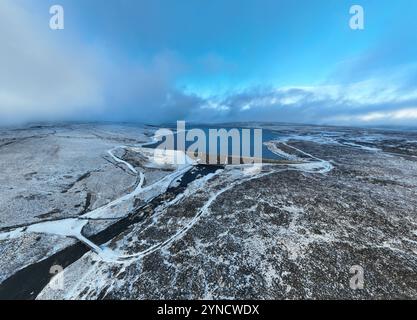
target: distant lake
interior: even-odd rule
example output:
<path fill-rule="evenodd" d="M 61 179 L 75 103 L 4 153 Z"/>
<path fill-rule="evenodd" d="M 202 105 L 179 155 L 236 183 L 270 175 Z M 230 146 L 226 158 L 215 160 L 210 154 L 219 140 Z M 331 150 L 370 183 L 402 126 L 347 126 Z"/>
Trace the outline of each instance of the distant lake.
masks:
<path fill-rule="evenodd" d="M 230 126 L 220 126 L 212 125 L 208 126 L 196 125 L 192 126 L 187 124 L 186 129 L 187 132 L 192 129 L 198 129 L 202 130 L 205 134 L 206 140 L 206 149 L 205 153 L 209 155 L 209 130 L 212 129 L 218 130 L 220 129 L 224 129 L 228 131 L 232 129 L 236 129 L 239 130 L 240 136 L 241 141 L 242 139 L 242 130 L 246 129 L 250 131 L 250 153 L 252 157 L 254 154 L 254 130 L 257 128 L 242 128 Z M 268 129 L 262 129 L 262 157 L 263 159 L 282 160 L 283 158 L 272 152 L 266 147 L 263 143 L 268 141 L 275 140 L 282 136 L 278 132 L 272 131 Z M 164 128 L 172 130 L 174 133 L 174 149 L 177 150 L 178 146 L 177 139 L 176 126 L 165 126 Z M 228 156 L 242 156 L 242 149 L 239 155 L 233 154 L 232 145 L 232 140 L 233 139 L 229 138 L 228 143 Z M 146 144 L 145 147 L 150 148 L 156 148 L 166 140 L 163 136 L 162 140 L 154 143 Z M 194 143 L 198 140 L 196 139 L 192 141 L 185 141 L 185 146 L 186 150 Z M 218 139 L 217 148 L 217 154 L 220 155 L 220 139 Z"/>

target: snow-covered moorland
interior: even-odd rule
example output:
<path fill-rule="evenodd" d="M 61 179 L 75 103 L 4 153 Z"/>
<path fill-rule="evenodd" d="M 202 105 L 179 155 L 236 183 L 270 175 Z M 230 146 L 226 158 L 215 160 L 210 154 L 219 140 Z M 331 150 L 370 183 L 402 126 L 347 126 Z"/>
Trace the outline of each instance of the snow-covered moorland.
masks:
<path fill-rule="evenodd" d="M 173 165 L 168 158 L 155 159 L 152 149 L 142 147 L 152 140 L 156 127 L 120 125 L 72 124 L 3 129 L 0 146 L 0 254 L 7 258 L 0 261 L 0 296 L 5 297 L 17 290 L 16 283 L 39 272 L 47 272 L 54 258 L 62 259 L 71 252 L 79 253 L 63 270 L 64 286 L 59 290 L 41 281 L 32 288 L 26 288 L 27 298 L 50 299 L 152 298 L 261 299 L 290 298 L 354 298 L 417 297 L 417 284 L 411 270 L 417 270 L 416 208 L 417 204 L 417 136 L 414 132 L 374 131 L 354 129 L 279 126 L 267 125 L 274 138 L 264 142 L 267 148 L 286 161 L 257 165 L 205 166 L 191 160 L 185 165 Z M 368 284 L 362 292 L 349 289 L 349 268 L 360 264 L 366 271 Z"/>

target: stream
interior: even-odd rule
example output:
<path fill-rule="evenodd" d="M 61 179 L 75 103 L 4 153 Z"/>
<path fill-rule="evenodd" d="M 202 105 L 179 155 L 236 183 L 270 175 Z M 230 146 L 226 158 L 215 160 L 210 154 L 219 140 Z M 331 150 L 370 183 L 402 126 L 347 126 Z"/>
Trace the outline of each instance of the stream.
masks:
<path fill-rule="evenodd" d="M 59 265 L 64 269 L 79 259 L 92 249 L 79 240 L 78 242 L 64 249 L 45 259 L 30 265 L 17 272 L 0 284 L 0 300 L 34 300 L 38 295 L 49 282 L 53 276 L 50 272 L 50 268 L 55 265 Z M 166 192 L 157 196 L 144 205 L 136 209 L 132 213 L 118 221 L 102 231 L 88 238 L 88 239 L 99 246 L 111 240 L 125 231 L 131 226 L 142 221 L 152 214 L 143 215 L 143 212 L 151 212 L 160 205 L 174 199 L 178 195 L 185 191 L 189 184 L 195 180 L 224 168 L 222 166 L 204 165 L 197 165 L 184 174 L 179 184 L 168 188 Z"/>

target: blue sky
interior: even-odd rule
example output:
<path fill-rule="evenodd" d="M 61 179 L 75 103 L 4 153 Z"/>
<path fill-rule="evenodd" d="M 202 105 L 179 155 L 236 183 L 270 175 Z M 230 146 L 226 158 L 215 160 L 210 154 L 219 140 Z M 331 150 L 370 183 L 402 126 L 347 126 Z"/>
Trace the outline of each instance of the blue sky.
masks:
<path fill-rule="evenodd" d="M 356 1 L 336 0 L 210 0 L 105 0 L 3 0 L 0 4 L 0 69 L 0 115 L 4 122 L 39 120 L 110 120 L 156 122 L 181 120 L 200 121 L 282 121 L 327 124 L 400 124 L 417 125 L 417 2 L 413 0 L 360 0 Z M 54 4 L 63 5 L 65 12 L 65 30 L 53 31 L 49 29 L 49 7 Z M 349 29 L 349 7 L 354 4 L 362 5 L 365 11 L 365 30 L 356 31 Z"/>

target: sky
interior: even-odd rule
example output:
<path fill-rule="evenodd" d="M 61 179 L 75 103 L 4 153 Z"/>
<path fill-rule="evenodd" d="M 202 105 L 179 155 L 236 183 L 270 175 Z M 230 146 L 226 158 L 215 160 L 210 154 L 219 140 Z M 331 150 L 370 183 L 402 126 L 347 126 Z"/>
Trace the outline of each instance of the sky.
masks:
<path fill-rule="evenodd" d="M 347 125 L 417 125 L 417 1 L 410 0 L 156 0 L 0 0 L 0 124 L 11 124 L 32 121 L 129 121 L 155 124 L 180 120 L 200 122 L 262 121 Z M 51 30 L 49 8 L 57 3 L 64 8 L 64 30 Z M 349 11 L 352 5 L 361 5 L 364 10 L 364 30 L 352 30 L 348 24 L 352 16 Z"/>

